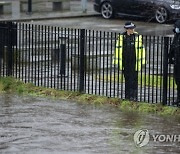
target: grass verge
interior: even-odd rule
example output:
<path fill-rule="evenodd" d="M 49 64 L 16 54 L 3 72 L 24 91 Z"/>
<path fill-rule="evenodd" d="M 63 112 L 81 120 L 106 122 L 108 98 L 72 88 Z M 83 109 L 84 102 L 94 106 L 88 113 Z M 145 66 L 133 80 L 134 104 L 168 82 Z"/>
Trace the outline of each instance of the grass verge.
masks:
<path fill-rule="evenodd" d="M 167 106 L 163 106 L 160 104 L 152 104 L 141 102 L 132 102 L 124 100 L 122 100 L 118 98 L 110 98 L 103 96 L 98 96 L 94 95 L 84 94 L 77 92 L 67 91 L 57 90 L 50 88 L 38 87 L 34 85 L 31 83 L 25 83 L 21 81 L 15 79 L 11 77 L 7 77 L 5 78 L 0 78 L 0 93 L 13 93 L 27 95 L 39 96 L 43 96 L 60 99 L 67 100 L 71 100 L 90 104 L 99 105 L 110 104 L 117 107 L 123 111 L 137 112 L 144 113 L 154 113 L 160 115 L 166 115 L 176 116 L 179 120 L 180 118 L 180 108 Z"/>

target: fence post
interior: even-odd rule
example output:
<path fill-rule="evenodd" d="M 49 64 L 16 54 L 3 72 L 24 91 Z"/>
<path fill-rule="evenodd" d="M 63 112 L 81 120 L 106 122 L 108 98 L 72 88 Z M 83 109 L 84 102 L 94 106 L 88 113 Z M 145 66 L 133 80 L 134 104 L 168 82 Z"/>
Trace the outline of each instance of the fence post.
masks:
<path fill-rule="evenodd" d="M 79 92 L 84 92 L 84 83 L 85 79 L 84 81 L 85 75 L 85 29 L 81 29 L 80 32 L 80 67 L 79 65 L 80 71 L 79 70 L 80 74 L 80 78 L 79 79 L 80 83 Z"/>
<path fill-rule="evenodd" d="M 12 59 L 13 52 L 12 54 L 13 50 L 13 38 L 14 40 L 13 31 L 13 23 L 12 22 L 8 22 L 7 24 L 8 28 L 8 34 L 7 38 L 8 36 L 7 42 L 8 40 L 7 45 L 7 57 L 6 55 L 7 59 L 7 76 L 11 76 L 12 74 L 12 70 L 13 64 L 12 63 L 13 57 Z"/>
<path fill-rule="evenodd" d="M 60 75 L 64 75 L 65 76 L 66 62 L 66 38 L 64 37 L 60 37 L 61 41 L 59 42 L 61 42 L 60 47 L 60 59 L 61 57 L 60 62 Z"/>
<path fill-rule="evenodd" d="M 162 105 L 167 105 L 167 88 L 168 84 L 167 86 L 168 78 L 168 51 L 169 43 L 169 39 L 168 37 L 164 37 L 164 50 L 163 65 L 163 100 Z"/>
<path fill-rule="evenodd" d="M 28 0 L 28 14 L 32 14 L 32 0 Z"/>

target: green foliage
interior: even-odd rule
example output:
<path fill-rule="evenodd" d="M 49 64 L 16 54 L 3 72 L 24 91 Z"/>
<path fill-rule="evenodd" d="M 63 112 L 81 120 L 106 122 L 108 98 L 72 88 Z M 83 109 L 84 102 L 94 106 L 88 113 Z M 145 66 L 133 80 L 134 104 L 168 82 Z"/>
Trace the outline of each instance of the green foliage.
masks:
<path fill-rule="evenodd" d="M 3 92 L 4 86 L 0 81 L 0 92 Z"/>
<path fill-rule="evenodd" d="M 123 101 L 121 99 L 117 98 L 108 98 L 107 102 L 108 100 L 108 104 L 113 104 L 111 105 L 119 106 L 119 104 Z"/>
<path fill-rule="evenodd" d="M 180 115 L 180 109 L 173 107 L 165 106 L 161 109 L 163 110 L 159 113 L 162 115 Z"/>
<path fill-rule="evenodd" d="M 23 84 L 24 83 L 18 80 L 15 80 L 15 79 L 11 77 L 8 77 L 4 78 L 0 78 L 1 88 L 2 91 L 14 92 L 15 91 L 21 87 L 22 89 L 21 85 L 22 87 Z"/>
<path fill-rule="evenodd" d="M 24 86 L 18 86 L 17 89 L 17 93 L 20 94 L 24 93 L 25 89 Z"/>
<path fill-rule="evenodd" d="M 156 104 L 141 103 L 139 103 L 138 106 L 138 110 L 139 112 L 152 113 L 157 113 L 158 107 L 161 107 L 157 105 L 159 104 L 154 105 Z"/>
<path fill-rule="evenodd" d="M 132 108 L 133 105 L 132 102 L 125 100 L 124 102 L 123 100 L 119 106 L 120 109 L 128 111 L 132 111 L 133 110 L 133 106 Z"/>
<path fill-rule="evenodd" d="M 7 91 L 7 90 L 11 89 L 13 83 L 13 79 L 9 77 L 5 78 L 0 78 L 0 82 L 1 82 L 3 86 L 2 89 L 3 91 Z"/>
<path fill-rule="evenodd" d="M 109 98 L 106 97 L 97 97 L 91 102 L 96 105 L 101 105 L 107 103 L 107 99 Z"/>

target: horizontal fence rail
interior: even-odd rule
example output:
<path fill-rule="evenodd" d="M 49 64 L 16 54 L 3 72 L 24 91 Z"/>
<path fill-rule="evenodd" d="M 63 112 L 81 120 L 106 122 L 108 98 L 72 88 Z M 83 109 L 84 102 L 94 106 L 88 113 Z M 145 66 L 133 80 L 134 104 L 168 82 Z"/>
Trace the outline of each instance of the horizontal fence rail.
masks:
<path fill-rule="evenodd" d="M 36 85 L 58 89 L 83 92 L 85 93 L 125 99 L 125 82 L 123 74 L 117 65 L 113 63 L 114 54 L 118 33 L 92 30 L 64 28 L 49 26 L 28 24 L 24 23 L 2 22 L 0 25 L 0 61 L 0 76 L 12 76 L 25 82 L 30 82 Z M 173 76 L 173 66 L 168 64 L 167 54 L 173 38 L 166 38 L 158 36 L 143 36 L 143 43 L 146 53 L 145 60 L 146 62 L 142 69 L 138 73 L 138 101 L 153 103 L 162 103 L 168 105 L 172 105 L 176 98 L 177 92 Z"/>

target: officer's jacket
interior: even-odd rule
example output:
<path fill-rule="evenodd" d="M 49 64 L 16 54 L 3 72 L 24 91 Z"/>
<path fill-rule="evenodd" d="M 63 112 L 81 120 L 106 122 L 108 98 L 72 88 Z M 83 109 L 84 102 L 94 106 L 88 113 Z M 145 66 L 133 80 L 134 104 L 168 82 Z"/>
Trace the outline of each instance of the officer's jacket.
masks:
<path fill-rule="evenodd" d="M 145 58 L 145 49 L 143 45 L 142 39 L 142 35 L 138 35 L 137 31 L 136 33 L 135 31 L 135 44 L 136 60 L 136 71 L 140 71 L 142 67 L 143 63 L 144 65 L 146 61 Z M 117 40 L 116 42 L 116 46 L 114 55 L 113 64 L 119 65 L 119 69 L 122 70 L 124 70 L 123 63 L 122 65 L 122 60 L 123 54 L 122 56 L 123 50 L 123 39 L 124 35 L 122 34 L 120 35 L 119 35 Z"/>

